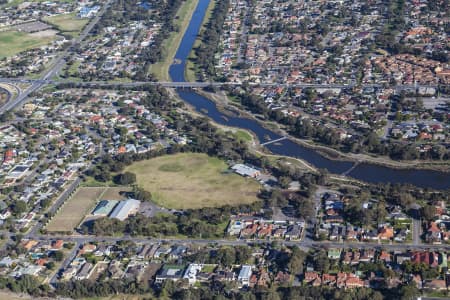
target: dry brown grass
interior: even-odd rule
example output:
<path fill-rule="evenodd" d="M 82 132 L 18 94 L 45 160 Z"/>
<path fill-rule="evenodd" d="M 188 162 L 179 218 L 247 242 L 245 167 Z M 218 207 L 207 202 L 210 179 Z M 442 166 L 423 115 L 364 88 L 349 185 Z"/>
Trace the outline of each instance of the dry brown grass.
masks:
<path fill-rule="evenodd" d="M 82 187 L 65 203 L 56 215 L 49 223 L 46 228 L 48 232 L 65 232 L 72 231 L 81 221 L 88 212 L 93 206 L 105 190 L 107 188 L 101 187 Z"/>
<path fill-rule="evenodd" d="M 125 195 L 124 195 L 120 193 L 126 192 L 130 192 L 132 189 L 129 187 L 110 187 L 103 193 L 102 198 L 102 200 L 123 200 L 127 198 Z"/>
<path fill-rule="evenodd" d="M 217 207 L 227 205 L 233 205 L 249 203 L 257 201 L 257 196 L 260 186 L 254 179 L 244 178 L 236 174 L 231 173 L 225 162 L 217 158 L 207 156 L 206 154 L 192 153 L 181 153 L 174 155 L 169 155 L 135 163 L 128 167 L 126 171 L 135 173 L 137 177 L 137 182 L 139 186 L 152 193 L 153 198 L 156 203 L 167 208 L 182 209 L 209 207 Z"/>

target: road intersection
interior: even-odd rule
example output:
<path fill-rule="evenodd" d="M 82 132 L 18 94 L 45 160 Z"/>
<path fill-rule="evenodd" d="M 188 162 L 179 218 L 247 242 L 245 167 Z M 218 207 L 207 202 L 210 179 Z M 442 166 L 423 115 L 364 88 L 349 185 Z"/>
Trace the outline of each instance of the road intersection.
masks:
<path fill-rule="evenodd" d="M 0 108 L 0 114 L 14 109 L 25 103 L 28 97 L 34 92 L 47 85 L 71 84 L 81 87 L 95 87 L 110 86 L 135 87 L 150 85 L 174 88 L 197 88 L 231 86 L 237 86 L 245 84 L 267 87 L 274 86 L 278 87 L 327 88 L 384 87 L 380 84 L 357 85 L 353 84 L 316 84 L 254 83 L 220 82 L 156 82 L 152 81 L 119 83 L 101 82 L 76 82 L 57 80 L 52 79 L 59 73 L 66 64 L 66 59 L 72 47 L 69 47 L 57 57 L 52 67 L 43 74 L 40 79 L 8 78 L 0 78 L 0 83 L 16 86 L 20 84 L 31 84 L 26 90 L 19 89 L 16 97 Z M 62 239 L 69 242 L 74 242 L 75 246 L 71 253 L 65 260 L 59 270 L 63 270 L 71 261 L 80 245 L 90 242 L 105 242 L 114 243 L 120 241 L 132 241 L 138 243 L 159 243 L 163 242 L 174 243 L 186 243 L 200 245 L 207 245 L 211 244 L 232 246 L 257 244 L 261 245 L 270 244 L 274 240 L 212 239 L 192 239 L 141 237 L 121 236 L 117 237 L 80 235 L 52 235 L 40 233 L 43 226 L 42 222 L 37 222 L 23 238 L 49 241 L 57 239 Z M 402 251 L 413 250 L 450 250 L 450 245 L 421 244 L 420 237 L 420 220 L 413 220 L 413 239 L 412 243 L 379 244 L 371 242 L 344 242 L 314 241 L 310 235 L 299 241 L 277 241 L 287 246 L 298 246 L 304 248 L 380 248 L 393 251 L 398 250 Z M 100 12 L 85 28 L 78 38 L 72 40 L 72 46 L 79 44 L 84 40 L 109 6 L 112 0 L 108 0 Z M 54 214 L 80 182 L 78 177 L 55 202 L 48 211 Z M 438 86 L 398 85 L 392 87 L 398 90 L 413 89 L 424 87 L 436 87 Z M 50 283 L 56 283 L 58 271 L 50 280 Z M 2 232 L 5 236 L 12 237 L 10 232 Z M 316 203 L 316 208 L 320 203 Z"/>

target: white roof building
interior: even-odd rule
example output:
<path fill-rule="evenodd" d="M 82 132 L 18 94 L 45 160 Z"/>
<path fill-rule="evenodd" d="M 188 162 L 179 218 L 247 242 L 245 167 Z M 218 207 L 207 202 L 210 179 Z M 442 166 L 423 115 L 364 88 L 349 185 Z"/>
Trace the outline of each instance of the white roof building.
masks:
<path fill-rule="evenodd" d="M 242 176 L 246 176 L 255 178 L 256 177 L 260 175 L 260 171 L 256 169 L 243 164 L 235 164 L 232 168 L 236 173 Z"/>
<path fill-rule="evenodd" d="M 129 217 L 130 215 L 134 214 L 138 211 L 141 202 L 137 200 L 133 199 L 127 199 L 129 200 L 124 200 L 119 202 L 110 215 L 110 218 L 115 218 L 120 220 L 123 221 Z"/>
<path fill-rule="evenodd" d="M 203 266 L 202 264 L 190 264 L 185 272 L 183 277 L 184 279 L 188 279 L 189 284 L 191 284 L 191 285 L 196 283 L 197 279 L 196 277 L 198 273 L 202 270 Z"/>
<path fill-rule="evenodd" d="M 252 272 L 252 266 L 248 265 L 243 265 L 239 273 L 238 278 L 239 283 L 244 286 L 248 286 Z"/>

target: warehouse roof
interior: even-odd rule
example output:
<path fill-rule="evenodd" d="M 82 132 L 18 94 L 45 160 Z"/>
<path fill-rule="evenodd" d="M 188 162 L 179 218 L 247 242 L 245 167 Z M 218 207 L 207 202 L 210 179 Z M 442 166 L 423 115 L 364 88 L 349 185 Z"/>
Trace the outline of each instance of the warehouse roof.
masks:
<path fill-rule="evenodd" d="M 140 201 L 133 199 L 127 199 L 129 200 L 120 201 L 119 203 L 114 209 L 110 215 L 110 218 L 114 218 L 118 219 L 122 221 L 126 219 L 129 215 L 134 213 L 138 210 L 140 205 Z"/>
<path fill-rule="evenodd" d="M 103 200 L 101 201 L 100 201 L 92 213 L 94 215 L 101 215 L 108 216 L 117 204 L 119 202 L 115 200 Z"/>

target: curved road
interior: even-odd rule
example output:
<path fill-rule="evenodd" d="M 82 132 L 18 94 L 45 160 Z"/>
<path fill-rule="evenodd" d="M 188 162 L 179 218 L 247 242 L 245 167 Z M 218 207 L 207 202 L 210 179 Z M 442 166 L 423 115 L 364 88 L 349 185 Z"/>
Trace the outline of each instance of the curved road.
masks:
<path fill-rule="evenodd" d="M 13 99 L 0 108 L 0 115 L 19 106 L 24 103 L 24 102 L 30 94 L 36 91 L 48 83 L 49 79 L 58 74 L 66 63 L 65 59 L 67 56 L 71 47 L 83 41 L 100 19 L 110 5 L 113 0 L 107 0 L 103 6 L 101 10 L 93 20 L 85 27 L 80 35 L 76 38 L 72 40 L 71 45 L 56 58 L 52 67 L 45 72 L 40 79 L 36 80 L 16 79 L 6 79 L 0 80 L 0 82 L 20 82 L 31 83 L 32 85 Z"/>

